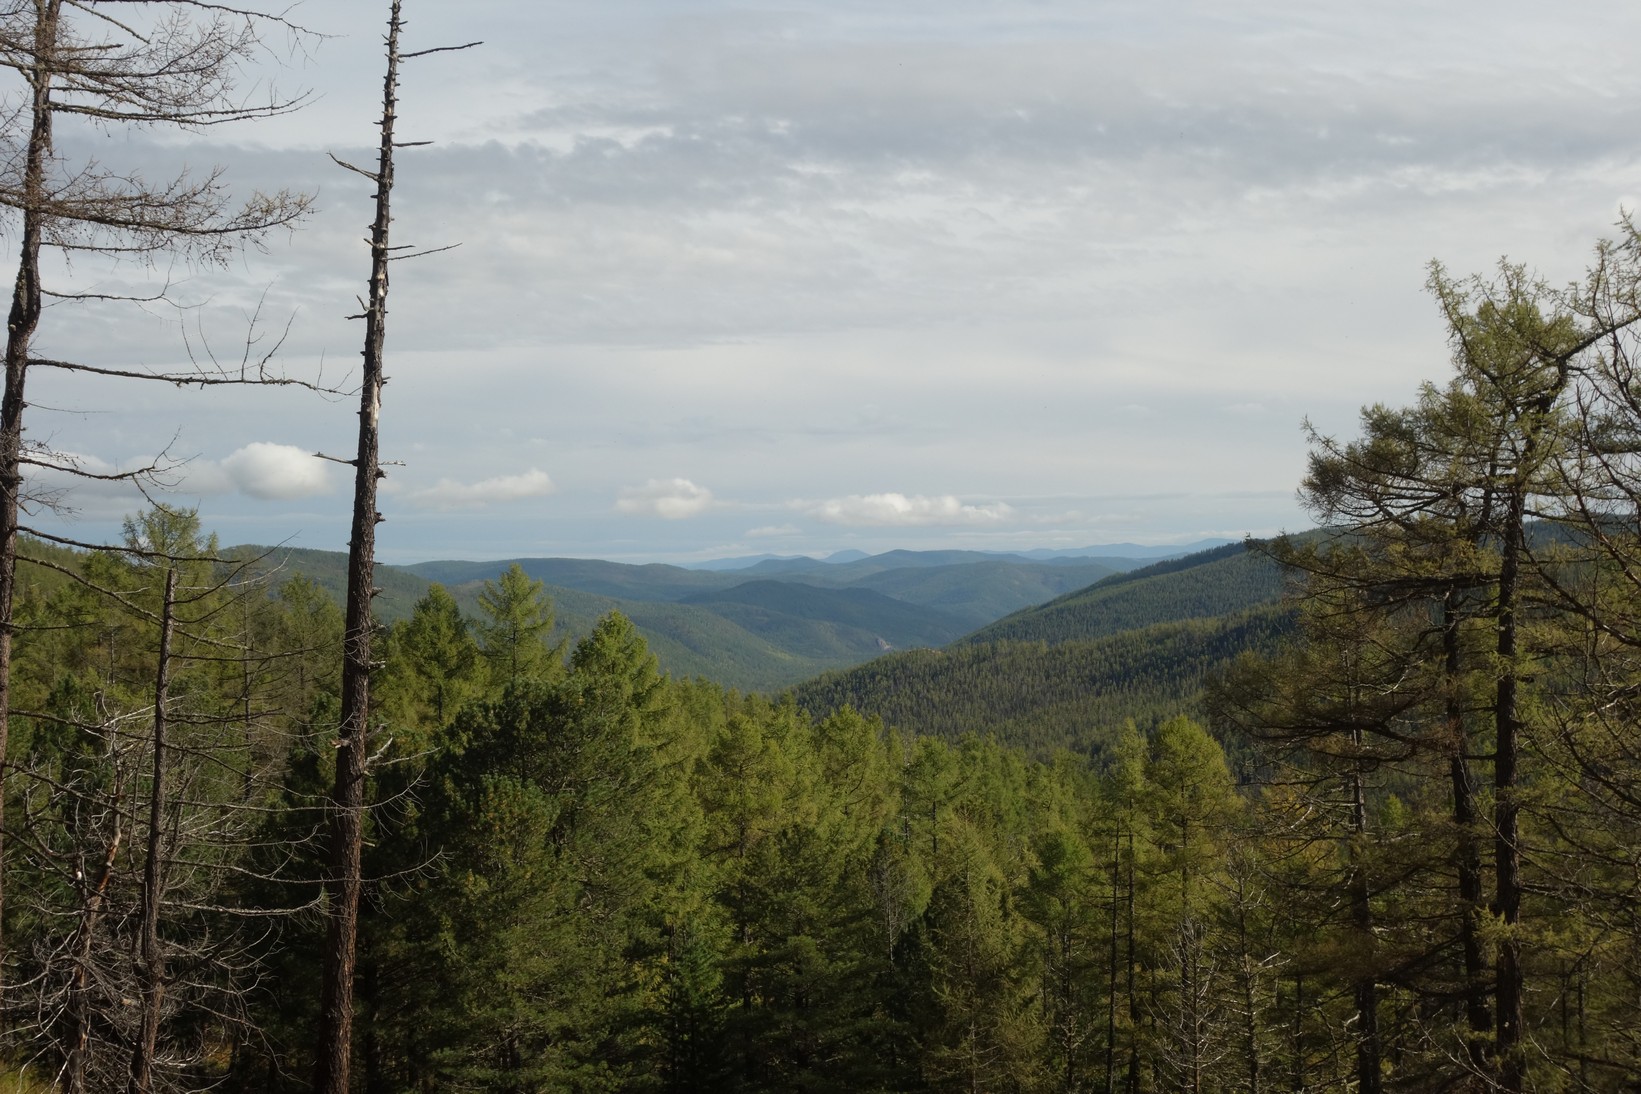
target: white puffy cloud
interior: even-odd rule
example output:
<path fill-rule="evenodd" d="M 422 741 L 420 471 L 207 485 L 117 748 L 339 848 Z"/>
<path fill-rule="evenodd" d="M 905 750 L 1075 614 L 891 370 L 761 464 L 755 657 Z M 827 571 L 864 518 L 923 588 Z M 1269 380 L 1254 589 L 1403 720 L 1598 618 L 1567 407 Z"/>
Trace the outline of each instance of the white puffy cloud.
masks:
<path fill-rule="evenodd" d="M 547 473 L 535 467 L 518 474 L 494 477 L 469 484 L 462 483 L 452 478 L 442 478 L 431 487 L 407 493 L 407 500 L 416 507 L 439 510 L 483 508 L 492 504 L 512 502 L 549 495 L 557 489 Z"/>
<path fill-rule="evenodd" d="M 1008 519 L 1014 512 L 1008 504 L 969 505 L 950 495 L 934 497 L 896 493 L 880 493 L 836 498 L 816 503 L 799 503 L 812 516 L 827 523 L 856 526 L 912 526 L 989 524 Z"/>
<path fill-rule="evenodd" d="M 214 493 L 227 486 L 251 497 L 264 500 L 293 500 L 328 493 L 332 486 L 330 470 L 325 461 L 296 446 L 264 442 L 252 442 L 234 452 L 214 466 L 202 462 L 189 468 L 187 475 L 188 488 L 201 493 Z"/>
<path fill-rule="evenodd" d="M 616 509 L 622 513 L 637 515 L 651 515 L 673 520 L 684 519 L 699 515 L 710 508 L 714 501 L 711 491 L 684 478 L 663 479 L 650 479 L 643 486 L 624 488 L 616 503 Z"/>

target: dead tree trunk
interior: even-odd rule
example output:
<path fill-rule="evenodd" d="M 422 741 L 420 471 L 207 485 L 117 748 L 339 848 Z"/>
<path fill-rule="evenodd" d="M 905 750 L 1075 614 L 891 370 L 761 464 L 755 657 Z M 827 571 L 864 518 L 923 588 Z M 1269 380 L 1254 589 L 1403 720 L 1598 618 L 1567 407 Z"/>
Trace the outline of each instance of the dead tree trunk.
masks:
<path fill-rule="evenodd" d="M 366 321 L 360 398 L 358 445 L 354 460 L 355 484 L 346 599 L 340 724 L 336 752 L 336 770 L 330 806 L 330 863 L 326 884 L 329 906 L 314 1087 L 317 1094 L 347 1094 L 349 1084 L 358 921 L 363 888 L 362 865 L 367 782 L 369 697 L 373 624 L 372 613 L 375 526 L 383 519 L 376 509 L 377 486 L 383 475 L 379 459 L 379 418 L 383 385 L 389 263 L 396 257 L 390 244 L 391 194 L 394 178 L 395 129 L 399 62 L 404 59 L 476 45 L 441 47 L 400 55 L 401 0 L 392 0 L 388 27 L 378 161 L 374 172 L 337 160 L 338 164 L 375 182 L 375 217 L 371 229 L 371 271 L 364 311 L 355 317 Z"/>
<path fill-rule="evenodd" d="M 3 396 L 0 400 L 0 917 L 4 910 L 4 831 L 5 777 L 12 696 L 10 687 L 18 534 L 23 477 L 22 472 L 24 395 L 30 346 L 42 312 L 40 261 L 43 234 L 45 174 L 51 143 L 52 113 L 50 101 L 60 0 L 42 2 L 34 29 L 34 64 L 27 74 L 32 98 L 31 127 L 22 181 L 23 201 L 20 254 L 8 318 Z M 4 999 L 6 954 L 4 936 L 0 933 L 0 1000 Z"/>
<path fill-rule="evenodd" d="M 1374 938 L 1374 918 L 1372 908 L 1372 888 L 1366 865 L 1362 862 L 1368 830 L 1367 796 L 1362 768 L 1359 763 L 1350 775 L 1351 811 L 1351 836 L 1348 890 L 1350 898 L 1352 925 L 1365 945 L 1371 946 Z M 1370 962 L 1366 968 L 1358 970 L 1353 988 L 1357 1019 L 1355 1055 L 1357 1094 L 1382 1094 L 1382 1048 L 1379 1028 L 1377 978 Z M 1353 732 L 1354 751 L 1360 756 L 1363 750 L 1363 733 L 1359 726 Z"/>
<path fill-rule="evenodd" d="M 164 883 L 164 809 L 166 801 L 165 771 L 168 763 L 166 740 L 177 571 L 168 567 L 165 577 L 156 675 L 147 840 L 139 934 L 142 984 L 142 1019 L 138 1039 L 133 1048 L 128 1094 L 149 1094 L 165 992 L 165 958 L 158 931 Z"/>
<path fill-rule="evenodd" d="M 401 2 L 393 0 L 386 42 L 387 58 L 377 171 L 368 174 L 376 184 L 368 300 L 362 317 L 366 324 L 364 346 L 344 634 L 341 709 L 330 823 L 329 918 L 325 952 L 315 1085 L 318 1094 L 347 1094 L 349 1084 L 358 914 L 363 886 L 361 873 L 366 791 L 375 526 L 381 519 L 375 504 L 379 478 L 379 428 L 385 340 L 394 141 Z"/>
<path fill-rule="evenodd" d="M 61 1081 L 68 1094 L 87 1094 L 94 1047 L 92 1033 L 95 1009 L 91 996 L 98 987 L 92 966 L 103 906 L 123 836 L 120 800 L 116 794 L 109 811 L 113 827 L 94 878 L 82 867 L 78 874 L 79 906 L 76 927 L 69 948 L 74 969 L 67 993 L 68 1045 Z"/>

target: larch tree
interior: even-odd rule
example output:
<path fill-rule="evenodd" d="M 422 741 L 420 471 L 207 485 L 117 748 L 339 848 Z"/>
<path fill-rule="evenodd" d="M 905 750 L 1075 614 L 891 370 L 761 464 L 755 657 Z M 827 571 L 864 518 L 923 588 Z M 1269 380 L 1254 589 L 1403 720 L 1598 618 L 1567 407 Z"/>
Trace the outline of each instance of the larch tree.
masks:
<path fill-rule="evenodd" d="M 428 748 L 437 733 L 446 728 L 465 703 L 478 696 L 483 679 L 483 666 L 471 628 L 453 597 L 443 586 L 435 583 L 415 605 L 410 618 L 394 626 L 389 637 L 390 651 L 376 703 L 399 731 L 412 737 L 412 748 Z"/>
<path fill-rule="evenodd" d="M 503 686 L 533 676 L 549 677 L 562 671 L 561 661 L 566 645 L 562 643 L 555 647 L 547 645 L 554 623 L 553 608 L 542 581 L 532 579 L 514 562 L 496 581 L 486 581 L 477 599 L 482 616 L 476 627 L 480 650 L 494 685 Z"/>

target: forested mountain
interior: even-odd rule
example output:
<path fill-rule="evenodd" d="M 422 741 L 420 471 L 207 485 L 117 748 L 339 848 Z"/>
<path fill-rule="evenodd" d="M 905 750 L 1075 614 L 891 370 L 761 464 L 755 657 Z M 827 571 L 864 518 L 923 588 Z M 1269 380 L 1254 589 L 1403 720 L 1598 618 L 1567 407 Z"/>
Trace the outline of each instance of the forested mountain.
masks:
<path fill-rule="evenodd" d="M 605 613 L 619 611 L 641 628 L 665 671 L 680 676 L 704 676 L 737 689 L 774 691 L 831 669 L 857 664 L 891 649 L 941 646 L 1022 606 L 1039 603 L 1140 564 L 1142 560 L 1116 557 L 1039 559 L 966 551 L 892 552 L 873 557 L 763 561 L 731 569 L 694 569 L 662 564 L 633 565 L 586 559 L 522 559 L 500 562 L 433 561 L 405 567 L 377 565 L 377 616 L 388 623 L 405 619 L 432 582 L 442 583 L 471 615 L 481 586 L 515 564 L 530 578 L 544 582 L 556 605 L 560 637 L 584 636 Z M 345 556 L 334 552 L 244 546 L 224 552 L 233 558 L 261 558 L 256 568 L 271 575 L 301 573 L 338 598 L 344 585 Z"/>
<path fill-rule="evenodd" d="M 884 656 L 857 668 L 825 674 L 792 690 L 799 705 L 818 714 L 851 707 L 911 732 L 954 739 L 966 733 L 984 732 L 1043 757 L 1062 747 L 1099 757 L 1109 745 L 1116 728 L 1129 719 L 1147 725 L 1181 711 L 1200 713 L 1203 686 L 1208 674 L 1243 653 L 1272 651 L 1291 627 L 1291 614 L 1278 605 L 1267 605 L 1226 617 L 1162 623 L 1096 639 L 1049 644 L 1038 642 L 959 643 L 942 650 L 916 650 Z"/>
<path fill-rule="evenodd" d="M 275 587 L 290 578 L 299 576 L 313 583 L 340 604 L 346 592 L 346 553 L 282 546 L 239 545 L 221 551 L 224 562 L 243 567 Z M 404 568 L 380 564 L 375 567 L 375 584 L 381 590 L 374 602 L 377 618 L 386 623 L 395 622 L 409 617 L 417 600 L 426 594 L 429 583 L 426 579 Z"/>
<path fill-rule="evenodd" d="M 627 564 L 588 559 L 556 558 L 517 558 L 497 562 L 433 561 L 403 567 L 423 578 L 453 588 L 493 578 L 510 567 L 517 564 L 527 575 L 548 585 L 629 600 L 680 600 L 697 592 L 726 589 L 747 580 L 745 572 L 693 570 L 666 564 Z"/>
<path fill-rule="evenodd" d="M 516 568 L 481 586 L 472 619 L 437 585 L 388 631 L 374 709 L 387 733 L 371 775 L 373 810 L 359 953 L 361 1067 L 372 1090 L 915 1090 L 1097 1073 L 1096 1054 L 1061 1037 L 1109 979 L 1107 970 L 1054 957 L 1057 933 L 1070 929 L 1141 961 L 1121 998 L 1171 999 L 1166 926 L 1186 915 L 1169 868 L 1135 874 L 1140 854 L 1171 863 L 1178 794 L 1211 794 L 1185 813 L 1200 854 L 1228 837 L 1238 800 L 1211 739 L 1186 721 L 1112 740 L 1110 775 L 1083 764 L 1039 765 L 991 741 L 914 739 L 848 712 L 815 721 L 793 706 L 663 677 L 635 626 L 611 613 L 570 648 L 555 644 L 545 587 Z M 166 1088 L 300 1089 L 311 1051 L 323 921 L 305 913 L 320 894 L 317 834 L 334 752 L 322 729 L 334 715 L 341 614 L 316 583 L 294 575 L 275 588 L 221 563 L 192 515 L 159 511 L 133 526 L 137 558 L 28 544 L 11 793 L 14 969 L 29 999 L 30 1060 L 93 1091 L 121 1086 L 126 1027 L 154 972 L 131 956 L 149 922 L 173 971 L 159 1028 Z M 1111 1008 L 1102 1035 L 1148 1069 L 1164 1067 L 1162 1021 Z M 1109 888 L 1062 868 L 1109 845 L 1116 866 Z M 828 590 L 757 582 L 725 597 L 818 597 Z M 1097 901 L 1132 909 L 1107 925 Z M 146 704 L 159 678 L 165 719 Z M 139 787 L 156 812 L 127 803 Z M 1139 817 L 1159 833 L 1133 839 Z"/>
<path fill-rule="evenodd" d="M 547 589 L 559 611 L 559 635 L 585 635 L 602 615 L 617 610 L 634 622 L 650 641 L 666 672 L 676 676 L 709 678 L 743 690 L 772 691 L 840 664 L 853 664 L 880 655 L 886 647 L 942 643 L 962 634 L 967 627 L 952 618 L 862 590 L 833 590 L 781 583 L 743 582 L 696 602 L 628 601 L 564 589 Z M 457 601 L 471 613 L 482 583 L 452 589 Z"/>
<path fill-rule="evenodd" d="M 863 588 L 830 589 L 788 582 L 755 579 L 718 592 L 694 594 L 682 603 L 709 607 L 714 611 L 747 627 L 771 630 L 773 626 L 761 625 L 766 618 L 775 627 L 784 619 L 828 619 L 836 624 L 839 639 L 853 648 L 863 642 L 879 649 L 942 644 L 966 630 L 965 620 Z"/>
<path fill-rule="evenodd" d="M 1184 712 L 1200 712 L 1202 689 L 1211 672 L 1244 652 L 1272 652 L 1291 626 L 1291 612 L 1278 603 L 1285 582 L 1279 566 L 1266 553 L 1232 544 L 1108 577 L 1092 586 L 1004 618 L 942 649 L 893 653 L 854 668 L 827 673 L 793 689 L 799 705 L 819 714 L 850 707 L 908 731 L 949 737 L 981 730 L 1044 755 L 1061 746 L 1098 754 L 1126 718 L 1147 724 Z"/>
<path fill-rule="evenodd" d="M 846 587 L 874 590 L 900 600 L 949 613 L 965 622 L 965 630 L 980 626 L 1027 605 L 1037 604 L 1131 567 L 1134 560 L 1108 559 L 1042 563 L 985 559 L 924 566 L 879 567 L 839 567 Z M 810 580 L 834 584 L 831 571 L 793 575 L 793 580 Z"/>
<path fill-rule="evenodd" d="M 1240 612 L 1279 598 L 1284 582 L 1278 565 L 1259 552 L 1247 550 L 1243 544 L 1230 544 L 1176 559 L 1160 562 L 1101 580 L 1089 587 L 1004 617 L 964 638 L 964 642 L 1040 641 L 1052 644 L 1096 638 L 1156 623 L 1217 617 Z"/>

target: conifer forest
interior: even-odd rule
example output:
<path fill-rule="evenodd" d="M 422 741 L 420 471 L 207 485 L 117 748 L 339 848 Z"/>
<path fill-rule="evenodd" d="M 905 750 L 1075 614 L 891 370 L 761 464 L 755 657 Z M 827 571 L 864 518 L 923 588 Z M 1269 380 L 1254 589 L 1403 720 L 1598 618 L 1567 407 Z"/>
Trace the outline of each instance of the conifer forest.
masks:
<path fill-rule="evenodd" d="M 1583 277 L 1558 285 L 1510 262 L 1470 275 L 1431 265 L 1426 290 L 1446 329 L 1447 369 L 1394 405 L 1365 406 L 1352 436 L 1311 429 L 1299 495 L 1312 527 L 1118 575 L 1006 615 L 942 648 L 899 651 L 787 687 L 747 689 L 664 667 L 642 625 L 616 610 L 574 627 L 556 620 L 555 592 L 516 565 L 461 590 L 426 581 L 397 619 L 375 608 L 379 418 L 394 414 L 388 296 L 392 183 L 416 161 L 395 127 L 400 62 L 423 78 L 463 42 L 399 44 L 400 0 L 387 5 L 379 159 L 337 167 L 370 181 L 372 232 L 357 272 L 363 369 L 340 389 L 286 372 L 277 355 L 156 372 L 42 357 L 36 335 L 114 302 L 64 276 L 63 256 L 218 265 L 303 221 L 308 194 L 231 192 L 228 172 L 157 174 L 58 154 L 54 126 L 205 129 L 281 116 L 301 101 L 236 97 L 232 76 L 295 17 L 197 1 L 10 0 L 0 4 L 0 68 L 16 88 L 0 138 L 6 255 L 15 255 L 0 422 L 0 1089 L 28 1092 L 828 1092 L 1146 1094 L 1634 1091 L 1641 1088 L 1641 236 L 1627 219 L 1591 249 Z M 164 461 L 113 475 L 147 491 L 113 542 L 78 541 L 37 520 L 101 475 L 30 428 L 29 376 L 73 373 L 94 403 L 136 388 L 294 387 L 359 403 L 359 435 L 339 438 L 355 493 L 344 589 L 269 551 L 221 545 L 208 512 L 166 502 Z"/>

